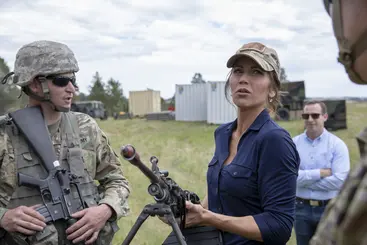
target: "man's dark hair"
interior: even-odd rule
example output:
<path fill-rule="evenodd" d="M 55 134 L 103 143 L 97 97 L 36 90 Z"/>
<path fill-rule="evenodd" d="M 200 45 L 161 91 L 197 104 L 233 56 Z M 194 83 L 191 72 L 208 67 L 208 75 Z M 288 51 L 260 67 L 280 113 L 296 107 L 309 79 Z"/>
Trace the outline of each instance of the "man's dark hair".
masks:
<path fill-rule="evenodd" d="M 308 101 L 304 103 L 304 107 L 308 105 L 319 104 L 322 110 L 322 114 L 326 114 L 327 112 L 327 108 L 324 102 L 317 100 L 311 100 L 309 101 Z"/>

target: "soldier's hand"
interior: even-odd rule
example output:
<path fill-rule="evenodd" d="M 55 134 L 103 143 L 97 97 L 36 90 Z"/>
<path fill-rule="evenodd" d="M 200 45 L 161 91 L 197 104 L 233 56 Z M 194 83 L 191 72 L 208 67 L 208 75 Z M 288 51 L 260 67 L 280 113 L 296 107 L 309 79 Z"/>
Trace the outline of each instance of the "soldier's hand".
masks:
<path fill-rule="evenodd" d="M 103 205 L 87 208 L 72 215 L 73 218 L 80 219 L 76 223 L 69 227 L 66 231 L 67 239 L 73 242 L 73 243 L 77 243 L 81 241 L 86 241 L 85 244 L 92 244 L 98 237 L 99 232 L 104 226 L 106 222 L 112 215 L 112 211 L 110 207 L 105 204 L 101 204 Z"/>
<path fill-rule="evenodd" d="M 20 206 L 16 208 L 8 210 L 3 216 L 0 222 L 0 226 L 4 229 L 9 232 L 18 232 L 27 235 L 33 235 L 37 232 L 43 230 L 46 226 L 44 217 L 35 210 L 38 205 L 29 207 L 25 206 Z"/>

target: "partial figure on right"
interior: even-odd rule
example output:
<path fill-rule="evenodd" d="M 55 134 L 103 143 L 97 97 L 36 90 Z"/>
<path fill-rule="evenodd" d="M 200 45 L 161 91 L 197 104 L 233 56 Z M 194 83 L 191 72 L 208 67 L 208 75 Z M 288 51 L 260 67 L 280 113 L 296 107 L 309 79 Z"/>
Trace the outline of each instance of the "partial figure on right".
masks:
<path fill-rule="evenodd" d="M 367 244 L 367 157 L 367 126 L 357 137 L 360 154 L 360 162 L 352 168 L 338 196 L 331 201 L 327 206 L 315 234 L 309 244 L 312 245 L 360 245 Z M 338 60 L 344 67 L 351 81 L 356 84 L 367 85 L 367 0 L 324 0 L 324 5 L 326 10 L 331 18 L 335 37 L 339 47 Z"/>

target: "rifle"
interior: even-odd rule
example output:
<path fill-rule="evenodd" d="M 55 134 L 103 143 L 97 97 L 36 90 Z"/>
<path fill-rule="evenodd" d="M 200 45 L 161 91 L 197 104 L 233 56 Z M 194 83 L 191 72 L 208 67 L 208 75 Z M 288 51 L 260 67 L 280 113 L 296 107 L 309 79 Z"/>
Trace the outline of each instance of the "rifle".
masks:
<path fill-rule="evenodd" d="M 44 179 L 39 179 L 18 172 L 18 185 L 21 186 L 35 187 L 39 189 L 44 204 L 36 209 L 45 219 L 46 223 L 59 220 L 65 220 L 69 227 L 77 221 L 73 218 L 70 215 L 78 211 L 77 206 L 72 198 L 71 185 L 75 186 L 79 196 L 83 209 L 86 208 L 85 202 L 81 197 L 77 180 L 77 176 L 71 174 L 69 170 L 62 168 L 56 156 L 50 136 L 40 107 L 28 107 L 8 114 L 14 123 L 25 138 L 30 147 L 35 151 L 49 175 Z"/>
<path fill-rule="evenodd" d="M 188 200 L 195 204 L 200 204 L 200 199 L 195 193 L 184 190 L 172 179 L 168 177 L 169 173 L 165 170 L 161 171 L 158 167 L 158 158 L 153 155 L 150 159 L 152 166 L 152 170 L 151 170 L 141 162 L 139 154 L 137 153 L 132 145 L 126 145 L 121 148 L 121 154 L 123 158 L 140 169 L 146 177 L 148 177 L 151 183 L 148 187 L 148 193 L 155 198 L 156 203 L 152 204 L 147 204 L 143 209 L 127 236 L 121 245 L 129 245 L 142 224 L 148 217 L 157 215 L 165 217 L 171 226 L 176 237 L 180 245 L 187 245 L 187 244 L 181 230 L 184 229 L 186 209 L 185 206 L 185 201 Z M 176 218 L 180 218 L 180 228 L 176 221 Z"/>

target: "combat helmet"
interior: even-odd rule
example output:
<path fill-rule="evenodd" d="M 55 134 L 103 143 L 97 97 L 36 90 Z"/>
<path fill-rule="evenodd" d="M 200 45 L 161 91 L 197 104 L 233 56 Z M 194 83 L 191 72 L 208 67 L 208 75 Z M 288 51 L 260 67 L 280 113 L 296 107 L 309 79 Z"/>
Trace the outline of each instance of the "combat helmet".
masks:
<path fill-rule="evenodd" d="M 367 30 L 353 43 L 345 37 L 344 27 L 342 20 L 342 11 L 341 0 L 323 0 L 324 5 L 325 9 L 331 18 L 332 22 L 333 31 L 336 38 L 339 50 L 338 58 L 338 62 L 343 65 L 351 81 L 357 84 L 367 84 L 367 81 L 362 79 L 359 74 L 355 71 L 353 67 L 354 63 L 360 55 L 364 53 L 367 48 Z"/>
<path fill-rule="evenodd" d="M 14 74 L 13 83 L 21 87 L 23 92 L 24 92 L 29 96 L 40 101 L 45 101 L 50 102 L 55 111 L 67 111 L 70 109 L 56 107 L 51 101 L 49 90 L 46 80 L 46 76 L 64 73 L 75 73 L 79 71 L 78 64 L 74 54 L 67 45 L 57 42 L 44 40 L 40 40 L 22 46 L 17 52 L 14 67 L 14 71 L 6 75 L 3 80 L 4 84 L 7 78 Z M 41 79 L 38 79 L 41 83 L 44 95 L 43 98 L 31 92 L 27 87 L 32 81 L 36 77 Z"/>

